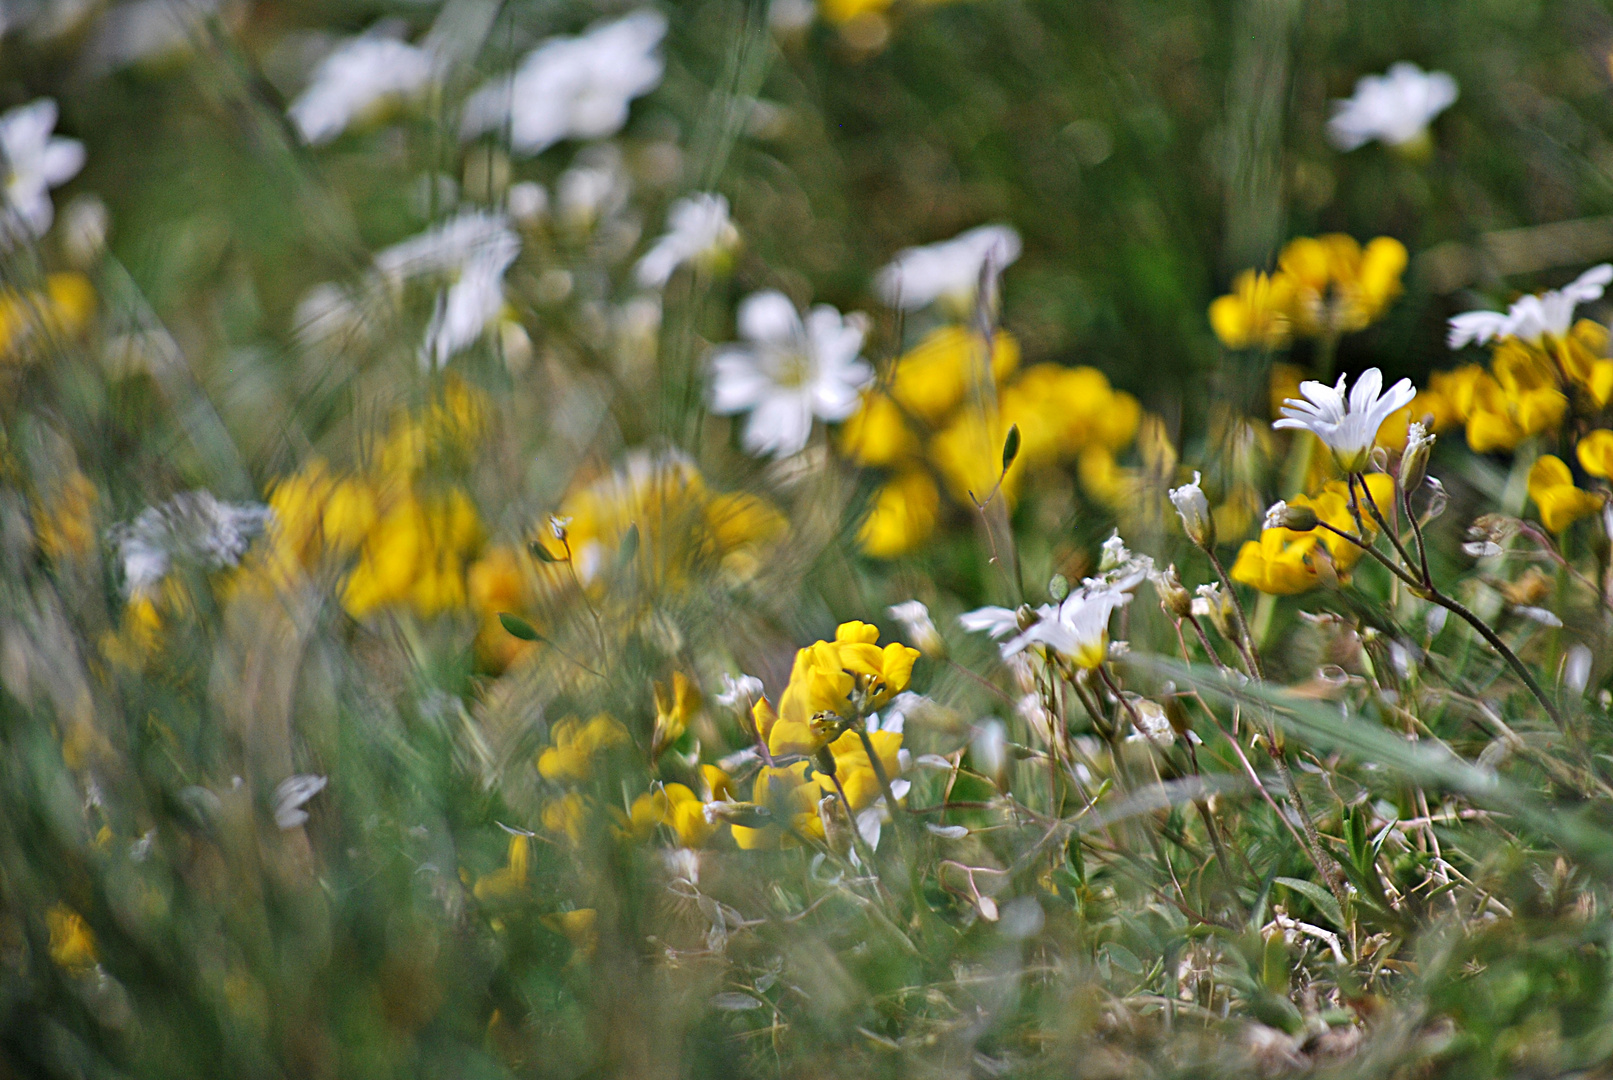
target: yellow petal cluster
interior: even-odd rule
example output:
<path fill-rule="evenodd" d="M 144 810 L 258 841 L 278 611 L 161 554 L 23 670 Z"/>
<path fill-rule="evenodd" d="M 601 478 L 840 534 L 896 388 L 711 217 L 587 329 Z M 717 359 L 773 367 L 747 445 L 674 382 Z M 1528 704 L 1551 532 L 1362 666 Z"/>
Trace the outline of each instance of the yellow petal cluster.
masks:
<path fill-rule="evenodd" d="M 95 311 L 96 295 L 89 278 L 78 272 L 55 272 L 47 275 L 41 289 L 23 290 L 0 289 L 0 363 L 23 363 L 36 356 L 38 343 L 75 337 L 85 329 Z"/>
<path fill-rule="evenodd" d="M 842 427 L 838 442 L 843 453 L 857 464 L 890 471 L 874 495 L 858 536 L 864 553 L 886 559 L 914 550 L 930 536 L 939 518 L 941 487 L 964 508 L 1000 489 L 1005 499 L 1016 499 L 1028 472 L 1079 460 L 1088 452 L 1111 457 L 1133 443 L 1143 413 L 1134 396 L 1114 389 L 1103 374 L 1095 368 L 1040 364 L 1021 371 L 1018 342 L 1004 330 L 993 337 L 990 364 L 996 402 L 985 412 L 975 398 L 973 387 L 987 356 L 980 334 L 953 324 L 932 331 L 895 363 L 888 387 L 867 392 L 859 410 Z M 1002 472 L 1003 447 L 1011 427 L 1020 430 L 1020 451 L 1005 476 Z"/>
<path fill-rule="evenodd" d="M 1208 315 L 1212 329 L 1227 349 L 1282 348 L 1294 337 L 1331 337 L 1360 330 L 1377 320 L 1402 291 L 1402 278 L 1408 258 L 1404 245 L 1390 237 L 1376 237 L 1364 247 L 1344 233 L 1297 238 L 1289 243 L 1279 255 L 1277 272 L 1269 275 L 1249 269 L 1235 279 L 1232 292 L 1211 302 Z"/>
<path fill-rule="evenodd" d="M 878 646 L 878 628 L 864 622 L 850 622 L 839 625 L 834 641 L 820 641 L 797 651 L 788 685 L 780 698 L 777 714 L 766 699 L 757 702 L 752 714 L 759 735 L 774 756 L 814 753 L 828 743 L 841 721 L 879 708 L 907 687 L 920 651 L 896 642 Z"/>
<path fill-rule="evenodd" d="M 1561 533 L 1580 518 L 1598 512 L 1606 500 L 1606 495 L 1582 490 L 1575 485 L 1570 467 L 1561 459 L 1550 454 L 1540 456 L 1530 469 L 1527 486 L 1530 499 L 1536 504 L 1543 524 L 1554 533 Z"/>
<path fill-rule="evenodd" d="M 551 745 L 540 752 L 537 768 L 544 779 L 556 782 L 586 783 L 592 776 L 595 756 L 630 741 L 626 728 L 608 714 L 600 713 L 585 722 L 574 716 L 562 719 L 551 729 Z"/>
<path fill-rule="evenodd" d="M 1259 540 L 1245 541 L 1230 572 L 1233 580 L 1273 595 L 1298 595 L 1322 583 L 1324 576 L 1343 580 L 1362 555 L 1361 549 L 1346 539 L 1321 528 L 1303 532 L 1282 528 L 1263 529 Z M 1287 500 L 1290 506 L 1312 508 L 1319 520 L 1354 534 L 1357 525 L 1349 507 L 1349 494 L 1344 481 L 1331 481 L 1315 496 L 1298 496 Z M 1371 474 L 1363 478 L 1374 502 L 1386 514 L 1395 493 L 1394 480 L 1385 474 Z M 1376 531 L 1364 506 L 1361 515 L 1369 537 Z"/>

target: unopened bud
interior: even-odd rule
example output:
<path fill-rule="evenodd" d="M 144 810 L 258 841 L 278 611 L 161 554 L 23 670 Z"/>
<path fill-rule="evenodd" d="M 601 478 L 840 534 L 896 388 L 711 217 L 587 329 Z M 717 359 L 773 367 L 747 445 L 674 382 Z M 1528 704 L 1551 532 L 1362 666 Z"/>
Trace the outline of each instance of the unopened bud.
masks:
<path fill-rule="evenodd" d="M 1154 577 L 1153 581 L 1164 608 L 1177 618 L 1185 618 L 1192 614 L 1192 596 L 1181 584 L 1176 568 L 1172 565 Z"/>
<path fill-rule="evenodd" d="M 1313 509 L 1307 506 L 1293 505 L 1280 500 L 1268 508 L 1264 522 L 1264 529 L 1282 528 L 1302 532 L 1315 529 L 1320 521 Z"/>
<path fill-rule="evenodd" d="M 1182 521 L 1184 529 L 1191 540 L 1201 548 L 1208 550 L 1214 546 L 1215 540 L 1214 521 L 1206 498 L 1200 487 L 1201 474 L 1195 470 L 1193 482 L 1170 491 L 1169 496 Z"/>
<path fill-rule="evenodd" d="M 1427 466 L 1435 438 L 1420 422 L 1414 422 L 1409 426 L 1407 443 L 1400 463 L 1398 478 L 1400 490 L 1408 495 L 1420 489 L 1427 475 Z"/>

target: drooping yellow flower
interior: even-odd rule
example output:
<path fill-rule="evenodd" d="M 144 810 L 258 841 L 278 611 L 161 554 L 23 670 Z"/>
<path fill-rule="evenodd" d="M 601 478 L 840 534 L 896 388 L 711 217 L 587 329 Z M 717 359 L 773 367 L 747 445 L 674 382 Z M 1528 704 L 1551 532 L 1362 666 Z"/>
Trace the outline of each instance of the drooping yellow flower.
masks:
<path fill-rule="evenodd" d="M 1590 432 L 1579 440 L 1576 447 L 1576 455 L 1582 467 L 1589 475 L 1605 479 L 1613 477 L 1613 431 L 1606 429 L 1598 429 Z"/>
<path fill-rule="evenodd" d="M 846 731 L 828 746 L 837 767 L 833 778 L 818 772 L 816 780 L 823 793 L 835 792 L 836 779 L 844 790 L 850 811 L 855 814 L 875 803 L 884 792 L 860 737 L 856 731 Z M 873 731 L 868 736 L 888 780 L 895 777 L 900 769 L 899 754 L 903 737 L 899 732 Z"/>
<path fill-rule="evenodd" d="M 937 424 L 962 401 L 978 377 L 985 358 L 985 349 L 980 335 L 959 325 L 946 325 L 930 332 L 915 346 L 896 360 L 890 387 L 890 396 L 906 410 L 927 423 Z M 1018 341 L 1006 331 L 998 331 L 993 340 L 991 367 L 993 377 L 999 384 L 1018 367 L 1020 356 Z"/>
<path fill-rule="evenodd" d="M 1271 275 L 1247 269 L 1234 279 L 1233 291 L 1216 299 L 1209 307 L 1208 315 L 1212 330 L 1228 349 L 1262 348 L 1275 349 L 1287 345 L 1291 334 L 1291 310 L 1294 299 L 1293 280 L 1284 274 Z"/>
<path fill-rule="evenodd" d="M 51 960 L 64 970 L 81 975 L 94 966 L 98 959 L 94 935 L 87 923 L 79 914 L 63 904 L 58 903 L 46 911 L 45 917 L 49 940 L 48 947 Z"/>
<path fill-rule="evenodd" d="M 1245 541 L 1230 572 L 1233 580 L 1273 595 L 1290 595 L 1305 592 L 1321 583 L 1324 561 L 1333 576 L 1343 581 L 1364 553 L 1355 544 L 1327 530 L 1319 528 L 1303 532 L 1282 528 L 1263 529 L 1259 541 Z M 1315 496 L 1297 496 L 1287 501 L 1290 506 L 1311 508 L 1320 521 L 1354 534 L 1357 526 L 1349 507 L 1348 490 L 1344 481 L 1331 481 Z M 1363 477 L 1374 503 L 1387 516 L 1395 491 L 1393 478 L 1377 473 Z M 1364 504 L 1359 510 L 1368 541 L 1376 529 Z"/>
<path fill-rule="evenodd" d="M 538 759 L 538 769 L 544 779 L 556 782 L 586 783 L 592 777 L 594 756 L 628 743 L 629 737 L 626 728 L 608 714 L 599 713 L 585 723 L 576 717 L 566 717 L 555 724 L 551 732 L 551 745 L 542 751 Z"/>
<path fill-rule="evenodd" d="M 940 499 L 939 489 L 928 473 L 920 469 L 907 469 L 896 474 L 875 493 L 867 515 L 859 528 L 858 539 L 863 553 L 878 558 L 893 558 L 917 549 L 933 532 L 938 518 Z"/>
<path fill-rule="evenodd" d="M 1585 491 L 1576 487 L 1569 466 L 1559 458 L 1552 455 L 1541 455 L 1532 466 L 1528 478 L 1528 494 L 1538 508 L 1542 522 L 1550 532 L 1561 533 L 1581 517 L 1598 512 L 1605 501 L 1605 495 Z"/>
<path fill-rule="evenodd" d="M 816 808 L 821 789 L 811 776 L 812 767 L 809 761 L 799 761 L 785 767 L 764 767 L 758 774 L 753 787 L 753 801 L 757 806 L 766 808 L 772 819 L 769 824 L 759 827 L 732 825 L 731 832 L 738 847 L 745 851 L 795 846 L 799 841 L 794 834 L 810 838 L 823 839 L 824 829 Z"/>

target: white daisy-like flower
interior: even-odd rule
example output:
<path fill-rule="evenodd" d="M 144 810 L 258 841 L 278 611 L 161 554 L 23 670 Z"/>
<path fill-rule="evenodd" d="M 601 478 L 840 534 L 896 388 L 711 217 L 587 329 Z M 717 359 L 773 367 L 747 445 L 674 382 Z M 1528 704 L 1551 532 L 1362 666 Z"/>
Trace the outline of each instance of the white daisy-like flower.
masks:
<path fill-rule="evenodd" d="M 1342 374 L 1333 388 L 1312 379 L 1300 384 L 1301 399 L 1285 399 L 1281 418 L 1273 423 L 1273 428 L 1290 428 L 1310 431 L 1332 449 L 1342 468 L 1349 472 L 1358 472 L 1364 467 L 1380 427 L 1388 417 L 1410 403 L 1417 393 L 1409 379 L 1402 379 L 1384 392 L 1381 371 L 1375 367 L 1362 372 L 1346 400 L 1347 377 Z"/>
<path fill-rule="evenodd" d="M 289 777 L 278 785 L 275 792 L 275 805 L 274 814 L 277 825 L 283 830 L 290 830 L 305 823 L 309 816 L 303 807 L 328 785 L 328 777 L 309 774 L 299 774 Z"/>
<path fill-rule="evenodd" d="M 668 229 L 641 259 L 635 269 L 635 277 L 639 285 L 646 288 L 663 288 L 679 265 L 717 259 L 734 250 L 739 244 L 739 234 L 730 217 L 728 200 L 720 194 L 697 193 L 675 201 L 668 213 Z"/>
<path fill-rule="evenodd" d="M 742 440 L 746 450 L 755 455 L 789 456 L 803 449 L 808 441 L 814 416 L 833 423 L 845 419 L 858 409 L 860 391 L 874 379 L 873 368 L 859 356 L 867 326 L 864 317 L 857 313 L 846 316 L 827 304 L 814 307 L 803 321 L 792 302 L 780 292 L 769 290 L 747 296 L 738 309 L 738 326 L 745 343 L 722 348 L 712 357 L 712 411 L 724 416 L 750 411 Z"/>
<path fill-rule="evenodd" d="M 29 104 L 12 109 L 0 116 L 0 150 L 4 156 L 6 205 L 28 233 L 37 238 L 48 230 L 54 217 L 54 208 L 49 192 L 77 174 L 85 163 L 85 149 L 79 141 L 52 135 L 59 114 L 56 102 L 48 98 L 41 98 Z"/>
<path fill-rule="evenodd" d="M 1215 537 L 1213 517 L 1206 497 L 1201 488 L 1201 473 L 1195 470 L 1192 482 L 1169 491 L 1169 498 L 1177 511 L 1189 538 L 1202 547 L 1213 546 Z"/>
<path fill-rule="evenodd" d="M 580 36 L 551 38 L 529 52 L 515 72 L 487 83 L 471 95 L 463 109 L 461 135 L 468 140 L 486 132 L 508 132 L 510 146 L 517 154 L 534 155 L 567 138 L 598 139 L 617 133 L 627 122 L 630 103 L 660 84 L 665 63 L 657 51 L 668 27 L 662 14 L 645 9 L 610 22 L 596 24 Z"/>
<path fill-rule="evenodd" d="M 1416 64 L 1401 62 L 1392 65 L 1384 75 L 1369 75 L 1358 80 L 1352 98 L 1335 101 L 1327 129 L 1330 141 L 1339 149 L 1347 152 L 1374 140 L 1396 147 L 1417 142 L 1424 136 L 1431 121 L 1458 99 L 1458 87 L 1454 78 L 1445 72 L 1424 72 Z"/>
<path fill-rule="evenodd" d="M 395 39 L 371 33 L 342 41 L 317 67 L 307 87 L 288 109 L 288 117 L 306 144 L 319 146 L 334 139 L 356 121 L 360 121 L 394 101 L 415 97 L 428 87 L 437 73 L 437 63 L 430 50 Z"/>
<path fill-rule="evenodd" d="M 1098 667 L 1109 655 L 1108 624 L 1114 611 L 1130 602 L 1131 594 L 1094 579 L 1079 591 L 1072 592 L 1058 606 L 1046 605 L 1038 609 L 1039 618 L 1029 629 L 1003 645 L 1004 655 L 1010 655 L 1032 645 L 1043 645 L 1061 654 L 1080 667 L 1089 669 Z"/>
<path fill-rule="evenodd" d="M 883 302 L 910 311 L 940 301 L 965 312 L 973 306 L 983 267 L 988 263 L 997 274 L 1018 259 L 1022 246 L 1020 234 L 1008 225 L 988 225 L 971 229 L 945 242 L 903 249 L 875 277 L 875 289 Z"/>
<path fill-rule="evenodd" d="M 504 215 L 473 210 L 380 252 L 374 262 L 383 279 L 393 284 L 424 277 L 443 277 L 450 282 L 437 296 L 435 309 L 425 335 L 422 358 L 429 366 L 439 367 L 479 339 L 504 306 L 503 276 L 520 252 L 520 239 Z"/>
<path fill-rule="evenodd" d="M 944 643 L 925 604 L 916 599 L 888 607 L 888 614 L 902 625 L 910 642 L 923 653 L 932 654 L 944 651 Z"/>
<path fill-rule="evenodd" d="M 237 565 L 255 537 L 261 535 L 271 520 L 270 508 L 258 503 L 224 503 L 205 490 L 182 493 L 157 506 L 148 507 L 131 521 L 113 528 L 108 537 L 117 548 L 127 594 L 134 596 L 150 596 L 169 572 L 175 560 L 191 562 L 211 571 Z"/>
<path fill-rule="evenodd" d="M 1604 263 L 1589 269 L 1563 288 L 1521 297 L 1504 312 L 1477 310 L 1454 316 L 1449 321 L 1447 345 L 1454 350 L 1470 342 L 1483 344 L 1493 339 L 1512 337 L 1537 345 L 1544 336 L 1565 337 L 1572 324 L 1576 306 L 1601 298 L 1607 285 L 1613 282 L 1613 264 Z"/>

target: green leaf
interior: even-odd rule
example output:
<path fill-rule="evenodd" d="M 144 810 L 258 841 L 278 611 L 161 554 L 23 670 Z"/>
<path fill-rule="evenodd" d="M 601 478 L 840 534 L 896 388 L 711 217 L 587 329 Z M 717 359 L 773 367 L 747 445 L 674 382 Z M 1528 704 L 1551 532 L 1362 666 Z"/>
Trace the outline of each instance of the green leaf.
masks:
<path fill-rule="evenodd" d="M 534 642 L 543 640 L 534 627 L 524 619 L 510 613 L 500 612 L 498 616 L 500 622 L 504 629 L 513 636 L 521 640 Z"/>
<path fill-rule="evenodd" d="M 1021 447 L 1021 433 L 1018 425 L 1014 424 L 1010 428 L 1005 439 L 1002 456 L 1002 469 L 1005 474 L 1017 457 Z"/>
<path fill-rule="evenodd" d="M 528 548 L 529 553 L 541 562 L 551 564 L 563 561 L 549 550 L 541 540 L 529 541 Z"/>
<path fill-rule="evenodd" d="M 1276 877 L 1275 882 L 1299 893 L 1307 899 L 1339 930 L 1348 930 L 1345 921 L 1336 899 L 1328 889 L 1314 882 L 1290 877 Z"/>

